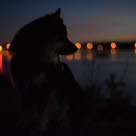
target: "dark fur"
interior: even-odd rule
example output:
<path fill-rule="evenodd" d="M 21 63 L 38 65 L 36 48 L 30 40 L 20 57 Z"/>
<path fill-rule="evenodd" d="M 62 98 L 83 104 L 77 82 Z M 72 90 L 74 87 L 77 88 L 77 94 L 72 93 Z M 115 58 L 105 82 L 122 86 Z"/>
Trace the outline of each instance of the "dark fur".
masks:
<path fill-rule="evenodd" d="M 74 101 L 73 94 L 71 87 L 78 88 L 78 86 L 71 72 L 68 67 L 63 64 L 59 63 L 59 54 L 68 54 L 73 53 L 78 49 L 67 39 L 67 31 L 62 19 L 60 16 L 60 10 L 57 10 L 55 13 L 48 15 L 42 17 L 36 20 L 35 20 L 21 28 L 15 36 L 11 44 L 10 50 L 14 55 L 11 62 L 11 72 L 13 76 L 17 90 L 21 92 L 22 96 L 23 107 L 28 109 L 23 110 L 31 113 L 36 112 L 35 110 L 36 106 L 40 114 L 42 113 L 46 104 L 47 106 L 45 112 L 52 115 L 49 117 L 42 117 L 46 120 L 43 120 L 41 124 L 43 124 L 43 128 L 45 128 L 49 120 L 53 118 L 55 114 L 58 114 L 57 107 L 63 107 L 63 101 Z M 33 115 L 30 114 L 26 120 L 28 126 L 29 125 L 28 120 L 37 120 L 33 119 Z M 53 102 L 54 107 L 53 108 L 54 112 L 49 109 L 53 107 L 47 105 L 50 105 L 50 101 Z M 67 92 L 64 92 L 65 88 L 67 88 Z M 61 69 L 63 65 L 64 69 Z M 55 100 L 62 99 L 58 101 Z M 59 102 L 61 104 L 58 106 Z"/>
<path fill-rule="evenodd" d="M 27 54 L 30 58 L 30 51 L 32 51 L 31 53 L 34 54 L 38 52 L 39 50 L 40 52 L 40 54 L 38 53 L 38 55 L 42 54 L 42 56 L 44 52 L 43 52 L 46 47 L 51 45 L 53 37 L 54 38 L 56 38 L 56 36 L 62 40 L 64 40 L 63 37 L 67 38 L 66 37 L 67 35 L 67 31 L 62 19 L 58 14 L 54 13 L 54 14 L 47 15 L 33 21 L 29 23 L 19 30 L 15 36 L 11 44 L 11 46 L 10 50 L 18 55 L 21 53 L 22 53 L 21 55 L 26 56 Z"/>
<path fill-rule="evenodd" d="M 10 51 L 14 53 L 16 55 L 15 56 L 12 62 L 14 63 L 12 68 L 13 76 L 16 78 L 17 75 L 21 76 L 19 77 L 26 76 L 32 76 L 38 72 L 41 71 L 45 71 L 46 68 L 43 64 L 48 62 L 44 62 L 43 58 L 47 56 L 45 55 L 49 53 L 50 52 L 46 52 L 47 48 L 50 48 L 52 42 L 56 42 L 55 40 L 59 39 L 62 40 L 66 40 L 62 38 L 65 38 L 67 35 L 67 33 L 65 25 L 63 24 L 63 20 L 55 14 L 51 14 L 40 18 L 26 25 L 18 31 L 11 44 L 11 46 Z M 42 66 L 42 67 L 39 66 L 43 65 Z"/>
<path fill-rule="evenodd" d="M 69 54 L 74 52 L 78 49 L 68 40 L 67 35 L 67 31 L 62 19 L 60 16 L 60 9 L 58 9 L 55 13 L 48 15 L 42 17 L 29 23 L 19 30 L 12 41 L 10 51 L 14 54 L 15 54 L 11 62 L 11 70 L 13 77 L 15 81 L 25 79 L 31 79 L 37 77 L 40 73 L 45 72 L 47 73 L 49 69 L 53 66 L 54 69 L 55 65 L 54 59 L 56 59 L 56 61 L 58 61 L 58 54 Z"/>

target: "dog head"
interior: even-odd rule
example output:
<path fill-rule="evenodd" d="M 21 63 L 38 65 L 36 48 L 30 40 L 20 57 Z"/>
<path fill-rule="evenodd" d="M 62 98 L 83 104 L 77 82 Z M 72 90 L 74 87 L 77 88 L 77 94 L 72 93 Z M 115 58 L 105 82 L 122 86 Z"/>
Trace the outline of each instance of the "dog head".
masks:
<path fill-rule="evenodd" d="M 65 26 L 61 17 L 61 9 L 59 8 L 56 12 L 50 15 L 45 16 L 47 25 L 48 26 L 48 30 L 47 28 L 46 31 L 48 34 L 48 44 L 46 44 L 46 49 L 45 47 L 46 52 L 44 57 L 47 58 L 49 57 L 54 58 L 56 59 L 56 55 L 69 55 L 74 53 L 78 50 L 76 46 L 68 39 L 67 35 L 67 31 L 66 26 Z M 45 55 L 48 54 L 49 56 Z"/>
<path fill-rule="evenodd" d="M 65 26 L 61 17 L 61 9 L 59 8 L 55 13 L 50 15 L 51 16 L 46 16 L 48 19 L 48 23 L 51 23 L 47 25 L 49 26 L 48 29 L 49 30 L 48 33 L 50 42 L 49 40 L 49 46 L 52 46 L 48 48 L 52 48 L 53 51 L 54 49 L 56 53 L 62 55 L 69 55 L 75 53 L 77 51 L 77 47 L 70 41 L 69 40 L 67 36 L 67 31 L 66 26 Z"/>
<path fill-rule="evenodd" d="M 27 24 L 18 31 L 15 36 L 11 44 L 11 46 L 10 51 L 17 55 L 17 56 L 21 56 L 22 59 L 26 60 L 26 58 L 34 59 L 35 54 L 38 54 L 36 58 L 38 60 L 45 60 L 49 61 L 55 58 L 56 59 L 57 57 L 55 56 L 60 55 L 67 55 L 72 54 L 77 51 L 77 47 L 68 39 L 67 35 L 67 31 L 66 27 L 63 22 L 63 20 L 61 17 L 61 8 L 57 9 L 55 13 L 46 15 L 31 22 Z M 24 49 L 26 48 L 27 49 L 24 54 Z"/>

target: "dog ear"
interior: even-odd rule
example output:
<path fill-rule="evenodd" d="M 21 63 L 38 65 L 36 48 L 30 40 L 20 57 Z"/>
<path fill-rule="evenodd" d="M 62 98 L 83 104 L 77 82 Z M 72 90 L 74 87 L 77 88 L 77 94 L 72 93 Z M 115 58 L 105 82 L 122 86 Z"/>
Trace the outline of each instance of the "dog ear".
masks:
<path fill-rule="evenodd" d="M 56 16 L 60 16 L 61 12 L 61 8 L 58 8 L 55 13 Z"/>

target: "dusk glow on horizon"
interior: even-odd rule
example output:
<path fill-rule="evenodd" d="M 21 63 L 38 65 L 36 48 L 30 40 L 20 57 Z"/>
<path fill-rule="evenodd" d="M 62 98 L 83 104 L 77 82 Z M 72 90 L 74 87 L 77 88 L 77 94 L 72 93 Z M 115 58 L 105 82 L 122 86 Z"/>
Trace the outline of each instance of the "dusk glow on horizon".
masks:
<path fill-rule="evenodd" d="M 136 40 L 136 33 L 135 29 L 136 20 L 135 15 L 136 11 L 135 4 L 136 6 L 136 1 L 132 0 L 127 1 L 117 0 L 112 1 L 102 0 L 104 1 L 98 0 L 94 0 L 90 1 L 84 0 L 75 1 L 71 0 L 67 1 L 60 1 L 62 0 L 56 1 L 48 0 L 46 1 L 42 0 L 36 1 L 28 0 L 30 1 L 25 0 L 21 1 L 21 0 L 16 1 L 16 0 L 11 1 L 5 0 L 1 3 L 1 9 L 2 13 L 1 16 L 0 31 L 1 29 L 0 38 L 0 42 L 3 44 L 10 43 L 16 33 L 21 27 L 30 22 L 46 14 L 55 12 L 57 8 L 62 8 L 62 18 L 64 19 L 64 23 L 67 27 L 69 39 L 74 42 L 83 41 L 116 41 L 127 41 Z"/>

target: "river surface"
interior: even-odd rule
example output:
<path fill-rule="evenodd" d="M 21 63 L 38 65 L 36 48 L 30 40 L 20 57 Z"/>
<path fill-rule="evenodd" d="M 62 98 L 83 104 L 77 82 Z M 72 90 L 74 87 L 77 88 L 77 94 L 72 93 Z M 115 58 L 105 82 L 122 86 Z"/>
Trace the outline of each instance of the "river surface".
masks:
<path fill-rule="evenodd" d="M 76 79 L 82 88 L 90 86 L 95 83 L 95 84 L 103 90 L 106 90 L 106 79 L 109 79 L 111 73 L 115 75 L 115 80 L 116 82 L 120 82 L 120 81 L 125 83 L 126 84 L 122 86 L 122 90 L 126 92 L 125 93 L 131 96 L 132 96 L 134 101 L 136 100 L 136 49 L 132 50 L 124 50 L 110 49 L 112 50 L 101 51 L 81 50 L 80 50 L 73 55 L 67 56 L 63 56 L 62 55 L 61 60 L 68 64 L 72 71 Z"/>
<path fill-rule="evenodd" d="M 133 97 L 134 101 L 136 100 L 136 49 L 132 50 L 120 50 L 114 49 L 102 51 L 91 50 L 87 49 L 81 49 L 83 50 L 78 50 L 75 54 L 67 56 L 61 56 L 61 61 L 65 62 L 69 66 L 72 71 L 75 78 L 82 88 L 88 87 L 95 83 L 97 86 L 104 90 L 106 88 L 106 84 L 105 80 L 109 78 L 111 73 L 116 75 L 115 76 L 117 82 L 122 81 L 120 82 L 125 82 L 126 86 L 123 86 L 123 90 L 128 94 Z M 1 52 L 0 55 L 0 73 L 3 74 L 7 74 L 9 73 L 8 68 L 8 63 L 11 58 L 9 53 L 7 52 Z"/>

